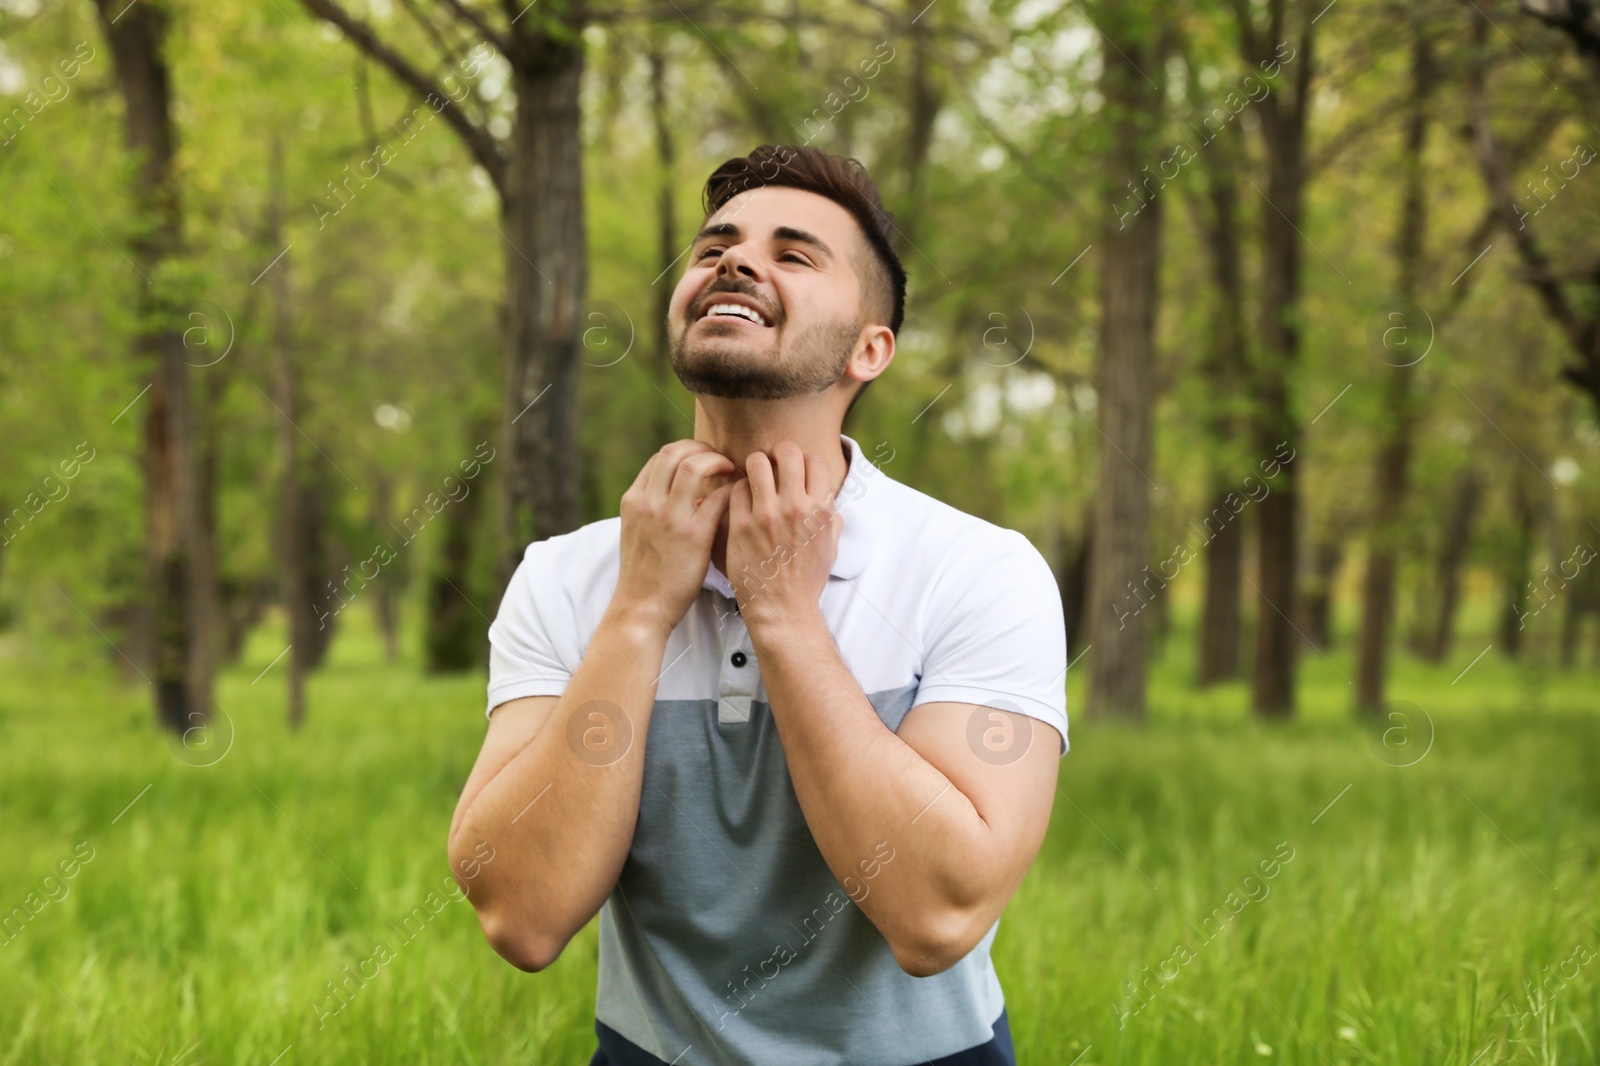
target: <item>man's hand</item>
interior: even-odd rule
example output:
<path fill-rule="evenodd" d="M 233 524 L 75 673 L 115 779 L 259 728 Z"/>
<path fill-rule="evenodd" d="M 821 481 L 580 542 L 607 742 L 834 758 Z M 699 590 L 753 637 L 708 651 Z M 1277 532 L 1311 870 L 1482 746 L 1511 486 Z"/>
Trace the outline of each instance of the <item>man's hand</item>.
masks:
<path fill-rule="evenodd" d="M 821 456 L 804 454 L 797 443 L 785 440 L 774 445 L 771 458 L 759 450 L 747 458 L 744 480 L 732 486 L 727 553 L 729 579 L 737 594 L 742 619 L 752 628 L 777 619 L 803 617 L 803 612 L 816 612 L 836 556 L 844 519 L 833 507 L 827 464 Z"/>
<path fill-rule="evenodd" d="M 621 500 L 620 574 L 610 609 L 628 614 L 660 632 L 670 632 L 691 607 L 704 582 L 714 539 L 739 476 L 735 463 L 703 441 L 681 440 L 668 443 L 649 459 Z"/>

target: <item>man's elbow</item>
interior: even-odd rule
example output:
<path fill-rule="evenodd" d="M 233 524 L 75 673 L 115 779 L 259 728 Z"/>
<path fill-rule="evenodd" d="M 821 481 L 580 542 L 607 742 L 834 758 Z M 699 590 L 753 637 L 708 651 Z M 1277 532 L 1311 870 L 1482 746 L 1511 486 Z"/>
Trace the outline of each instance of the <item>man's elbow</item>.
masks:
<path fill-rule="evenodd" d="M 510 964 L 525 972 L 534 973 L 547 969 L 558 958 L 565 946 L 565 942 L 558 942 L 529 929 L 527 923 L 511 919 L 496 912 L 479 912 L 479 920 L 486 938 L 493 949 Z"/>
<path fill-rule="evenodd" d="M 952 915 L 943 919 L 924 923 L 922 927 L 903 934 L 891 942 L 891 948 L 899 968 L 911 976 L 922 978 L 934 976 L 949 969 L 968 955 L 982 938 L 987 929 L 977 930 L 967 915 Z"/>

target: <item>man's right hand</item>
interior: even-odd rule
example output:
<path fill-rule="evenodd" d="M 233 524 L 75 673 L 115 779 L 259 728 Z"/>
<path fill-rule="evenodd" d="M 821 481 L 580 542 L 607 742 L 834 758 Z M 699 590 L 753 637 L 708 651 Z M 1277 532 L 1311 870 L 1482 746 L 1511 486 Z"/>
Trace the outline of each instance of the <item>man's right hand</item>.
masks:
<path fill-rule="evenodd" d="M 668 443 L 649 459 L 621 500 L 620 574 L 610 608 L 646 623 L 663 634 L 671 631 L 689 610 L 703 585 L 717 531 L 727 510 L 732 487 L 743 476 L 732 461 L 703 441 L 681 440 Z"/>

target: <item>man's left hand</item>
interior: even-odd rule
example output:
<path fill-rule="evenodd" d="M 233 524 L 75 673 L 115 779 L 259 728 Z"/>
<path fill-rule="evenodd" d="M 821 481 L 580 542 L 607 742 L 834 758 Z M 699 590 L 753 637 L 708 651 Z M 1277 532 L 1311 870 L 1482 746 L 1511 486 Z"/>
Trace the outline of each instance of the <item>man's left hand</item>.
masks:
<path fill-rule="evenodd" d="M 787 440 L 776 443 L 770 455 L 753 451 L 745 465 L 745 478 L 734 485 L 730 502 L 727 550 L 728 576 L 739 600 L 741 617 L 751 629 L 776 620 L 801 618 L 816 612 L 836 556 L 844 517 L 833 508 L 826 461 L 820 456 L 804 454 L 798 444 Z"/>

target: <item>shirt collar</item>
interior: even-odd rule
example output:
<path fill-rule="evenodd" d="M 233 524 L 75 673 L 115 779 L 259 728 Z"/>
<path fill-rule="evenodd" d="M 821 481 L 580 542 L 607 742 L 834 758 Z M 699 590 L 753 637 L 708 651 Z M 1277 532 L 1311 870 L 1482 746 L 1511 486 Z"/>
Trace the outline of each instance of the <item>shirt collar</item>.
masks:
<path fill-rule="evenodd" d="M 834 501 L 834 508 L 842 515 L 844 524 L 830 577 L 852 579 L 859 575 L 871 553 L 876 537 L 873 530 L 875 505 L 881 496 L 881 490 L 873 490 L 881 472 L 864 454 L 854 439 L 842 433 L 840 437 L 847 459 L 847 474 Z M 729 598 L 735 598 L 731 583 L 711 561 L 702 587 L 714 590 Z"/>

